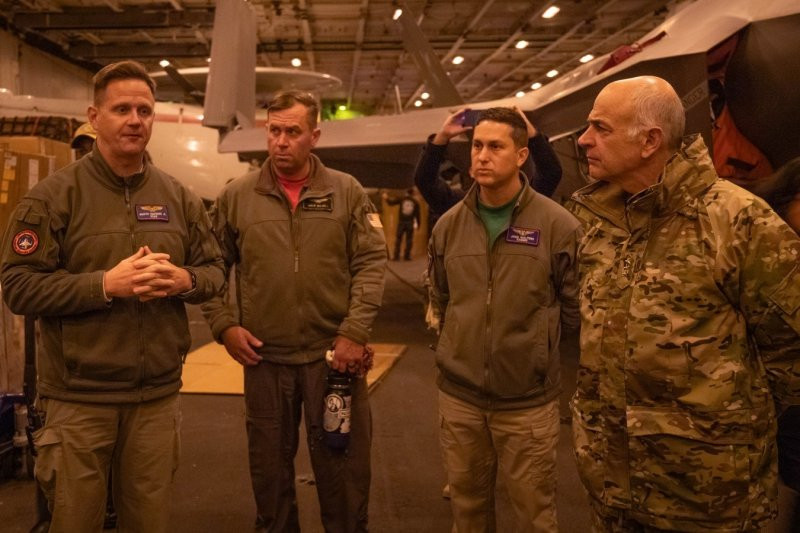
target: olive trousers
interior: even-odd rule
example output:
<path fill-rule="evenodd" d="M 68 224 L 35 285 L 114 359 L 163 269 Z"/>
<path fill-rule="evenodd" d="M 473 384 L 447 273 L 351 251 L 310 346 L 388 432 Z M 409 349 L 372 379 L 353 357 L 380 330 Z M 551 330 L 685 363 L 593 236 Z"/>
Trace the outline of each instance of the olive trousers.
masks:
<path fill-rule="evenodd" d="M 171 488 L 180 452 L 180 414 L 178 393 L 167 397 L 142 403 L 99 404 L 65 401 L 46 398 L 39 400 L 39 409 L 45 413 L 45 425 L 33 436 L 37 453 L 35 475 L 47 499 L 52 516 L 50 533 L 93 533 L 102 531 L 106 507 L 108 471 L 112 470 L 113 497 L 118 517 L 118 533 L 164 533 L 168 531 Z"/>

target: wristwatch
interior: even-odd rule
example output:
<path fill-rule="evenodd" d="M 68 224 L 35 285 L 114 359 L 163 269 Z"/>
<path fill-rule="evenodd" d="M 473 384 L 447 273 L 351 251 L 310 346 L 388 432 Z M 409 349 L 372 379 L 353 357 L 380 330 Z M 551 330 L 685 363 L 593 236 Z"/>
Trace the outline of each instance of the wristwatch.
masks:
<path fill-rule="evenodd" d="M 178 294 L 178 297 L 184 298 L 193 294 L 196 290 L 196 275 L 193 270 L 189 269 L 184 269 L 189 273 L 191 281 L 191 288 L 188 290 Z"/>

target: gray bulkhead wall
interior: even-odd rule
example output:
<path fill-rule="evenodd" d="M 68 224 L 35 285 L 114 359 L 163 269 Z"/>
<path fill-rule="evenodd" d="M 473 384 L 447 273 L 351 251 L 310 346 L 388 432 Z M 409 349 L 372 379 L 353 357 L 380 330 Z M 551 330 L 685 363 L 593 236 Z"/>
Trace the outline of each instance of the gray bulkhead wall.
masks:
<path fill-rule="evenodd" d="M 65 61 L 38 50 L 24 43 L 8 32 L 0 31 L 0 87 L 5 88 L 17 95 L 27 94 L 40 97 L 84 100 L 88 102 L 92 97 L 91 83 L 92 73 Z"/>

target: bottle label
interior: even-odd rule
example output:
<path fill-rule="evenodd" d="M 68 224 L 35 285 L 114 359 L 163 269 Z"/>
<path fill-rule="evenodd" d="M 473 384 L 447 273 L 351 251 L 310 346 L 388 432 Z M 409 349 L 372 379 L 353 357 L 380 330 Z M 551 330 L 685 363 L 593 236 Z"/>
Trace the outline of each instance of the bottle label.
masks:
<path fill-rule="evenodd" d="M 335 393 L 329 393 L 325 399 L 325 409 L 323 419 L 323 429 L 327 432 L 335 432 L 348 433 L 350 430 L 350 405 L 351 397 L 342 395 Z"/>

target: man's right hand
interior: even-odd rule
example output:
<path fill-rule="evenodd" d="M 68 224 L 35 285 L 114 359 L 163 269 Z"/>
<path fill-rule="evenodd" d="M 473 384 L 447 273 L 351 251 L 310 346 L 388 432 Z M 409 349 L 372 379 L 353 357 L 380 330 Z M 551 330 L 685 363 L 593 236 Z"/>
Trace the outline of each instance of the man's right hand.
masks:
<path fill-rule="evenodd" d="M 254 351 L 253 347 L 258 348 L 263 346 L 263 342 L 258 339 L 247 330 L 240 326 L 231 326 L 223 331 L 221 337 L 224 345 L 230 356 L 242 365 L 251 366 L 259 364 L 263 358 Z"/>
<path fill-rule="evenodd" d="M 464 107 L 460 109 L 448 117 L 438 132 L 434 136 L 431 143 L 438 145 L 445 145 L 449 143 L 451 139 L 463 133 L 469 132 L 472 128 L 472 126 L 463 126 L 464 114 L 469 108 Z"/>

